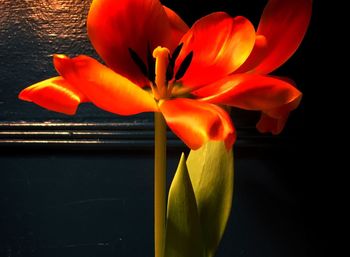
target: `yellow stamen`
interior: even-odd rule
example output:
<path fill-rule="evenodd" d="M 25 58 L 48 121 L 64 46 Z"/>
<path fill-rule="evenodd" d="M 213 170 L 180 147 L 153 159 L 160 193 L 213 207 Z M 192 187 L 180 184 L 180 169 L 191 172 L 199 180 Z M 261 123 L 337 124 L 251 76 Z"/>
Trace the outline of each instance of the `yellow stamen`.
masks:
<path fill-rule="evenodd" d="M 168 97 L 166 77 L 167 66 L 169 61 L 169 56 L 170 52 L 167 48 L 158 46 L 153 52 L 153 56 L 156 60 L 155 67 L 155 81 L 158 91 L 158 96 L 154 95 L 157 100 L 163 99 Z"/>

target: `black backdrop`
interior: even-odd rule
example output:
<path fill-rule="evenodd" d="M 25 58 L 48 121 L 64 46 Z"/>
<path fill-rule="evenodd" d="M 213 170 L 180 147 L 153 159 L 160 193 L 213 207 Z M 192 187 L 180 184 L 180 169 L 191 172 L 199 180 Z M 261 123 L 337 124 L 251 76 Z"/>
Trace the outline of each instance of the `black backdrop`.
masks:
<path fill-rule="evenodd" d="M 0 257 L 11 256 L 35 257 L 44 256 L 152 256 L 153 247 L 152 130 L 152 116 L 118 117 L 96 109 L 89 105 L 82 106 L 75 118 L 49 112 L 30 104 L 19 101 L 16 97 L 20 89 L 36 81 L 53 76 L 50 53 L 62 52 L 73 55 L 81 53 L 95 55 L 85 35 L 84 19 L 90 0 L 58 0 L 22 1 L 0 0 L 0 212 Z M 327 179 L 321 169 L 320 159 L 325 158 L 319 142 L 320 123 L 318 110 L 314 105 L 319 101 L 316 87 L 320 82 L 317 61 L 321 53 L 320 38 L 320 3 L 315 1 L 313 17 L 306 38 L 297 52 L 276 74 L 293 78 L 304 95 L 300 108 L 292 114 L 285 130 L 281 135 L 274 137 L 258 134 L 254 129 L 258 114 L 239 111 L 234 111 L 232 115 L 240 136 L 235 147 L 235 194 L 232 213 L 224 238 L 218 250 L 217 256 L 282 257 L 326 256 L 327 240 L 327 204 L 330 200 L 324 185 Z M 256 25 L 266 1 L 220 0 L 213 1 L 184 0 L 180 1 L 162 1 L 175 10 L 190 24 L 198 18 L 213 11 L 224 10 L 233 15 L 245 15 Z M 183 145 L 170 133 L 168 180 L 170 180 L 181 151 L 186 151 Z M 74 23 L 66 25 L 67 15 L 72 15 Z"/>

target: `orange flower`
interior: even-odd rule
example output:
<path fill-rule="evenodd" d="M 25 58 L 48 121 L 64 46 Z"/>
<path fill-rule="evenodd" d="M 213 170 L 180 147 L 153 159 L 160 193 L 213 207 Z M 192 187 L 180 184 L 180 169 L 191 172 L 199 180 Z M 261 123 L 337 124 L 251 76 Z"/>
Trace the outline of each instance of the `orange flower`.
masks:
<path fill-rule="evenodd" d="M 81 102 L 90 102 L 107 111 L 122 115 L 129 115 L 145 112 L 162 112 L 169 127 L 192 149 L 196 149 L 209 140 L 224 140 L 227 147 L 231 147 L 235 139 L 235 132 L 229 116 L 218 104 L 228 105 L 250 110 L 261 110 L 263 114 L 257 126 L 260 131 L 270 131 L 278 134 L 282 129 L 290 111 L 296 108 L 302 95 L 290 82 L 265 75 L 287 60 L 298 47 L 306 31 L 311 13 L 311 0 L 270 0 L 264 12 L 257 33 L 248 19 L 240 16 L 234 18 L 223 12 L 213 13 L 198 20 L 190 29 L 175 12 L 164 6 L 157 0 L 94 0 L 91 6 L 87 22 L 89 38 L 98 53 L 105 62 L 106 66 L 87 56 L 80 56 L 72 58 L 62 55 L 54 55 L 54 65 L 60 76 L 37 83 L 23 90 L 19 95 L 20 99 L 33 102 L 47 109 L 73 115 Z"/>

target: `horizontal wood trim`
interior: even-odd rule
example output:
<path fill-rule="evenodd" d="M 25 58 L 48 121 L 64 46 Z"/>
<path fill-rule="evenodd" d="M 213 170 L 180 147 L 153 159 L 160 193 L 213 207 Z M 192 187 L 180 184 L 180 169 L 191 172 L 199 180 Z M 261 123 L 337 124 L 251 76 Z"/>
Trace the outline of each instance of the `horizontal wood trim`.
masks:
<path fill-rule="evenodd" d="M 142 149 L 147 150 L 153 148 L 153 123 L 149 122 L 135 123 L 136 122 L 126 123 L 91 122 L 83 123 L 49 122 L 0 122 L 0 149 L 29 149 L 34 147 L 36 149 L 57 149 L 72 150 L 76 149 L 83 150 L 108 150 L 112 149 L 117 150 L 134 149 L 138 150 Z M 279 148 L 287 144 L 286 140 L 290 141 L 288 138 L 281 136 L 262 135 L 255 132 L 255 128 L 249 127 L 238 128 L 238 138 L 235 147 L 242 149 L 254 149 Z M 184 149 L 185 145 L 170 131 L 168 131 L 168 145 L 170 149 Z"/>

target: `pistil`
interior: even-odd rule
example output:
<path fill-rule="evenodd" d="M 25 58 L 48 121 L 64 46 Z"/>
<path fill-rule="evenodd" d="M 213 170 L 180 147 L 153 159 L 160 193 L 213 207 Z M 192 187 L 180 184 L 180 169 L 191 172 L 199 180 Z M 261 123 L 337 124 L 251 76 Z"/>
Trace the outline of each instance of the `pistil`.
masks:
<path fill-rule="evenodd" d="M 166 76 L 167 68 L 169 61 L 169 56 L 170 52 L 167 48 L 158 46 L 153 52 L 153 56 L 156 60 L 155 65 L 155 81 L 157 90 L 157 94 L 155 94 L 155 96 L 156 100 L 165 99 L 168 97 L 167 83 Z"/>

